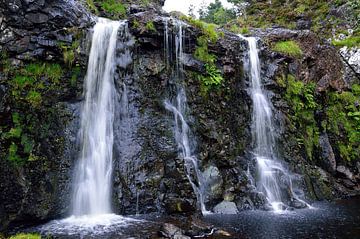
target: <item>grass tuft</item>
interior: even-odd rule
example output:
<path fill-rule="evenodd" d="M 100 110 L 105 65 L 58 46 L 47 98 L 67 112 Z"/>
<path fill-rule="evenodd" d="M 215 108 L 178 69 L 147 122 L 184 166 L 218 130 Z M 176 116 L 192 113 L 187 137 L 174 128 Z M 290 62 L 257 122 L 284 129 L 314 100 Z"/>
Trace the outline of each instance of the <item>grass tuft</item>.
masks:
<path fill-rule="evenodd" d="M 299 58 L 301 57 L 303 53 L 300 47 L 297 42 L 289 40 L 290 41 L 282 41 L 275 43 L 275 44 L 272 49 L 273 51 L 290 56 L 291 57 Z"/>

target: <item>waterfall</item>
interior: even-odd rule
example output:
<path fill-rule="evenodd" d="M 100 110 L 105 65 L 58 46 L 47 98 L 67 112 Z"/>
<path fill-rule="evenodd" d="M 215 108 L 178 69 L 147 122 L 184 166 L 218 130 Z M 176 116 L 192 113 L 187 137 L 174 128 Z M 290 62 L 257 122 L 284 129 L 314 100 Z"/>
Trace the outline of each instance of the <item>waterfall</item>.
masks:
<path fill-rule="evenodd" d="M 184 41 L 183 22 L 173 19 L 172 19 L 177 31 L 175 38 L 175 68 L 173 76 L 177 84 L 177 93 L 176 100 L 173 101 L 165 100 L 165 108 L 169 111 L 173 113 L 175 125 L 174 130 L 175 139 L 179 149 L 179 156 L 183 158 L 186 170 L 186 175 L 196 195 L 198 202 L 200 205 L 200 209 L 203 214 L 208 214 L 204 201 L 204 185 L 202 173 L 199 168 L 198 158 L 193 153 L 191 141 L 195 139 L 190 139 L 190 131 L 191 131 L 186 119 L 187 101 L 184 84 L 183 63 L 182 63 L 184 55 L 183 45 Z M 172 40 L 168 25 L 170 19 L 164 19 L 165 30 L 164 34 L 166 38 L 164 42 L 165 61 L 168 65 L 171 58 L 170 44 Z"/>
<path fill-rule="evenodd" d="M 248 54 L 250 66 L 249 73 L 251 80 L 251 96 L 253 103 L 252 124 L 252 132 L 254 144 L 254 154 L 256 161 L 258 173 L 256 183 L 258 191 L 263 193 L 274 211 L 281 211 L 286 208 L 289 201 L 296 201 L 305 206 L 308 205 L 297 196 L 294 192 L 292 179 L 294 176 L 287 171 L 279 160 L 276 154 L 276 143 L 274 135 L 274 128 L 272 120 L 273 117 L 270 102 L 267 98 L 262 88 L 261 77 L 261 71 L 256 38 L 252 37 L 244 37 L 240 35 L 240 38 L 246 40 L 249 46 Z"/>
<path fill-rule="evenodd" d="M 80 150 L 78 162 L 75 172 L 75 183 L 73 193 L 73 215 L 94 215 L 111 213 L 112 162 L 113 148 L 114 96 L 115 98 L 114 85 L 115 57 L 118 29 L 122 23 L 99 18 L 93 30 L 92 42 L 85 81 L 85 101 L 83 105 L 81 116 L 81 122 L 79 134 L 80 138 Z"/>

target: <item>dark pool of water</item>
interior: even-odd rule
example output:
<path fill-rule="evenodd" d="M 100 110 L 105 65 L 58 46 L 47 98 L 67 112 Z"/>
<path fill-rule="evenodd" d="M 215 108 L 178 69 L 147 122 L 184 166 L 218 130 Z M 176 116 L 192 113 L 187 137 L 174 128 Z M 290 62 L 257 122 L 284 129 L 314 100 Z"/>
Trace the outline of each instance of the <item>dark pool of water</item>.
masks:
<path fill-rule="evenodd" d="M 244 211 L 237 215 L 209 215 L 201 219 L 203 223 L 209 227 L 225 230 L 231 234 L 231 236 L 213 236 L 208 238 L 218 239 L 229 238 L 242 238 L 257 239 L 268 238 L 272 239 L 293 238 L 319 238 L 360 239 L 360 197 L 346 200 L 340 200 L 332 203 L 322 202 L 313 204 L 314 209 L 301 209 L 282 213 L 278 213 L 262 211 Z M 162 224 L 168 222 L 177 225 L 186 231 L 194 225 L 194 218 L 166 217 L 155 215 L 149 215 L 127 218 L 114 215 L 93 221 L 87 219 L 81 220 L 66 219 L 64 220 L 53 221 L 47 224 L 20 231 L 35 232 L 39 232 L 43 235 L 52 235 L 53 238 L 137 238 L 141 239 L 150 238 L 159 238 L 158 233 Z"/>
<path fill-rule="evenodd" d="M 244 238 L 268 238 L 272 239 L 283 238 L 327 238 L 356 239 L 360 238 L 360 198 L 355 198 L 350 200 L 341 200 L 331 203 L 314 203 L 313 206 L 316 209 L 307 209 L 297 210 L 281 214 L 277 213 L 260 211 L 245 211 L 238 215 L 228 216 L 223 216 L 213 215 L 205 217 L 205 221 L 210 222 L 216 226 L 234 230 Z"/>

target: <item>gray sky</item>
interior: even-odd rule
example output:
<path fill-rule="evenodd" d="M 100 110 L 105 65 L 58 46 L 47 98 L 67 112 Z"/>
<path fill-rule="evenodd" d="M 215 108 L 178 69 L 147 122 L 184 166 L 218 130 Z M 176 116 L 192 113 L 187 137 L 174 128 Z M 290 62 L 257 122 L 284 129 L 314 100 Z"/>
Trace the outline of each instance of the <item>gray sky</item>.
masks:
<path fill-rule="evenodd" d="M 189 7 L 191 4 L 195 6 L 196 7 L 195 12 L 197 15 L 197 9 L 204 4 L 207 5 L 210 3 L 216 1 L 214 0 L 166 0 L 163 9 L 168 12 L 175 11 L 179 11 L 187 15 Z M 222 4 L 226 7 L 230 7 L 232 5 L 225 0 L 221 0 Z"/>

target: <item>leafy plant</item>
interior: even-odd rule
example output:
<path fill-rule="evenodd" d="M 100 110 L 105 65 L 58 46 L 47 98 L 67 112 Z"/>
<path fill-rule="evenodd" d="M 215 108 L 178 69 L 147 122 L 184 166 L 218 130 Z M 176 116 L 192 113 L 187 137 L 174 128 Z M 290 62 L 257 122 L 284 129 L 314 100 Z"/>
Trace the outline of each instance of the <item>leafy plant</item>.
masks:
<path fill-rule="evenodd" d="M 358 159 L 358 155 L 360 155 L 360 108 L 359 104 L 360 94 L 360 85 L 354 84 L 352 87 L 351 91 L 345 91 L 340 93 L 336 92 L 329 93 L 328 105 L 326 113 L 328 117 L 328 121 L 326 125 L 328 131 L 333 134 L 342 139 L 337 142 L 337 148 L 339 152 L 341 157 L 349 161 Z"/>
<path fill-rule="evenodd" d="M 206 73 L 203 75 L 197 75 L 197 78 L 201 81 L 203 88 L 203 93 L 205 93 L 210 89 L 216 86 L 220 85 L 223 80 L 223 77 L 221 72 L 217 67 L 215 63 L 217 58 L 214 54 L 209 53 L 209 43 L 215 44 L 221 35 L 216 30 L 216 25 L 212 24 L 208 24 L 199 20 L 194 19 L 190 17 L 182 17 L 182 19 L 188 21 L 192 25 L 197 28 L 201 30 L 202 35 L 197 38 L 197 45 L 194 54 L 195 58 L 205 63 L 204 65 Z"/>
<path fill-rule="evenodd" d="M 150 21 L 146 23 L 145 28 L 149 31 L 156 32 L 156 29 L 154 23 L 151 21 Z"/>
<path fill-rule="evenodd" d="M 315 99 L 315 84 L 313 83 L 304 84 L 302 81 L 297 80 L 294 76 L 289 74 L 284 78 L 282 77 L 277 80 L 280 82 L 281 86 L 286 88 L 285 94 L 285 98 L 291 108 L 291 116 L 290 116 L 293 128 L 299 130 L 297 131 L 302 132 L 300 138 L 298 138 L 298 142 L 300 145 L 304 145 L 308 158 L 311 159 L 313 158 L 313 153 L 314 147 L 318 146 L 319 142 L 319 129 L 316 122 L 315 118 L 314 113 L 318 106 Z"/>

